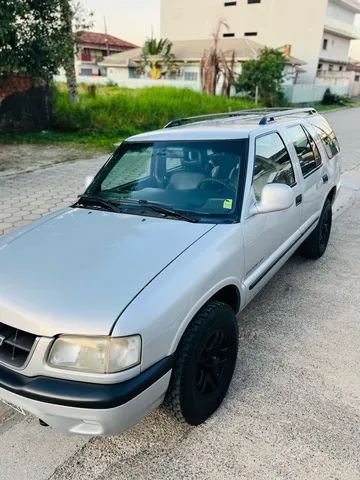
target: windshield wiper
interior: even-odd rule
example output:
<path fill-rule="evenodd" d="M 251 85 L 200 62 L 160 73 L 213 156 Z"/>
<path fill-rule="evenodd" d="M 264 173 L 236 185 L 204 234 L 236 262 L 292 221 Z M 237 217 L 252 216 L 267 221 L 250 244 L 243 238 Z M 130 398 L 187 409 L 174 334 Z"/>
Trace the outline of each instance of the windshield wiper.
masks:
<path fill-rule="evenodd" d="M 87 206 L 96 205 L 106 209 L 110 211 L 120 213 L 121 209 L 117 206 L 117 204 L 108 200 L 103 199 L 99 197 L 90 195 L 81 195 L 78 200 L 73 206 L 74 207 L 83 206 L 81 205 Z"/>
<path fill-rule="evenodd" d="M 159 204 L 150 202 L 146 200 L 138 200 L 137 202 L 138 204 L 146 207 L 156 212 L 164 214 L 166 216 L 170 216 L 176 218 L 178 218 L 192 223 L 196 223 L 199 221 L 194 217 L 189 215 L 178 211 L 171 208 L 172 207 L 163 206 Z"/>

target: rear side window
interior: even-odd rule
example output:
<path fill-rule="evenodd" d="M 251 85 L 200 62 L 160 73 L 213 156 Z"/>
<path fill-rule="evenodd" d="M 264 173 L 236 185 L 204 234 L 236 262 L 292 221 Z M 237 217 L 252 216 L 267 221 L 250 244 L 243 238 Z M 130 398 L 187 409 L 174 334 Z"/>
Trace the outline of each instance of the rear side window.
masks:
<path fill-rule="evenodd" d="M 295 125 L 297 126 L 289 127 L 288 130 L 289 136 L 294 145 L 300 164 L 303 175 L 305 177 L 309 175 L 319 167 L 322 163 L 320 154 L 318 149 L 314 141 L 306 130 L 300 125 Z"/>
<path fill-rule="evenodd" d="M 311 119 L 312 125 L 320 136 L 324 145 L 325 149 L 329 159 L 333 158 L 340 150 L 339 144 L 335 134 L 333 130 L 329 124 L 322 116 L 317 116 Z"/>
<path fill-rule="evenodd" d="M 272 183 L 282 183 L 291 186 L 295 185 L 295 176 L 289 153 L 288 152 L 283 141 L 278 133 L 272 133 L 256 138 L 255 150 L 256 154 L 255 161 L 253 179 L 253 187 L 256 200 L 260 200 L 263 187 L 267 184 Z"/>

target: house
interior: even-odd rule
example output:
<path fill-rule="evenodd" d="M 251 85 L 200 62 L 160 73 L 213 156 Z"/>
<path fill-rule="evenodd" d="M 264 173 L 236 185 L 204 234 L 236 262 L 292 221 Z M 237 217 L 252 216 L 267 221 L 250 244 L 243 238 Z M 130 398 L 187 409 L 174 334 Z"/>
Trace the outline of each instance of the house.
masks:
<path fill-rule="evenodd" d="M 78 51 L 76 57 L 76 64 L 77 74 L 80 76 L 101 76 L 106 75 L 106 70 L 102 69 L 98 64 L 106 57 L 112 54 L 130 50 L 136 48 L 137 46 L 131 43 L 108 34 L 86 31 L 78 32 L 79 37 L 78 44 Z"/>
<path fill-rule="evenodd" d="M 152 80 L 145 74 L 140 72 L 140 68 L 142 49 L 139 48 L 108 56 L 100 63 L 100 67 L 107 70 L 107 78 L 111 81 L 121 86 L 132 87 L 137 87 L 151 85 L 171 85 L 181 87 L 187 87 L 197 90 L 201 90 L 200 73 L 200 62 L 205 50 L 209 49 L 213 43 L 213 39 L 204 39 L 202 40 L 196 40 L 174 41 L 172 45 L 172 52 L 175 56 L 177 68 L 175 73 L 171 72 L 159 80 Z M 248 39 L 222 38 L 219 42 L 219 50 L 223 51 L 229 62 L 233 52 L 235 53 L 235 73 L 241 73 L 241 65 L 244 61 L 257 58 L 264 46 L 252 40 Z M 293 57 L 288 56 L 288 64 L 286 68 L 284 82 L 287 84 L 293 84 L 297 79 L 302 70 L 301 67 L 305 63 Z M 221 79 L 219 82 L 219 90 L 221 87 Z"/>
<path fill-rule="evenodd" d="M 350 58 L 347 67 L 347 71 L 350 77 L 351 81 L 351 88 L 350 95 L 353 97 L 359 97 L 360 95 L 360 61 L 355 60 Z"/>
<path fill-rule="evenodd" d="M 175 41 L 202 39 L 209 39 L 219 19 L 225 19 L 229 28 L 222 33 L 224 38 L 243 39 L 250 39 L 265 45 L 276 48 L 285 44 L 290 44 L 292 55 L 306 62 L 305 71 L 299 78 L 299 83 L 318 83 L 323 85 L 324 75 L 327 83 L 345 70 L 349 55 L 350 41 L 360 38 L 360 28 L 355 26 L 355 16 L 360 13 L 360 3 L 356 0 L 195 0 L 161 0 L 161 37 L 168 37 Z"/>
<path fill-rule="evenodd" d="M 81 83 L 97 83 L 104 84 L 108 82 L 106 76 L 107 72 L 105 68 L 101 67 L 100 63 L 109 55 L 127 51 L 138 47 L 131 43 L 108 34 L 86 31 L 82 31 L 78 33 L 78 50 L 75 57 L 75 64 L 77 81 Z M 65 73 L 62 68 L 57 76 L 53 80 L 62 82 L 66 81 Z"/>

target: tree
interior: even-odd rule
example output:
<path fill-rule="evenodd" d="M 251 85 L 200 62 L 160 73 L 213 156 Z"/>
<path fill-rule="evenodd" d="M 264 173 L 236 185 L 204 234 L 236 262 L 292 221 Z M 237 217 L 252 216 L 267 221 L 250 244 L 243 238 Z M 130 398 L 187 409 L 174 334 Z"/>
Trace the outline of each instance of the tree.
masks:
<path fill-rule="evenodd" d="M 254 98 L 256 95 L 256 90 L 258 89 L 260 99 L 264 102 L 266 106 L 277 106 L 283 100 L 283 95 L 281 87 L 284 75 L 284 70 L 287 64 L 287 60 L 284 54 L 279 50 L 268 48 L 264 48 L 261 52 L 259 58 L 255 60 L 249 60 L 243 63 L 242 72 L 239 76 L 236 82 L 236 90 L 242 92 L 249 94 Z"/>
<path fill-rule="evenodd" d="M 59 38 L 62 38 L 62 28 L 58 5 L 58 0 L 37 1 L 13 0 L 0 0 L 0 74 L 21 73 L 26 73 L 34 79 L 49 81 L 58 70 L 62 60 L 62 52 L 57 48 L 59 44 Z"/>
<path fill-rule="evenodd" d="M 34 81 L 42 80 L 48 83 L 63 65 L 71 78 L 68 82 L 70 93 L 76 95 L 76 84 L 74 62 L 74 56 L 76 48 L 76 36 L 73 32 L 80 26 L 83 28 L 91 26 L 82 11 L 80 3 L 76 0 L 0 0 L 0 74 L 27 73 Z"/>
<path fill-rule="evenodd" d="M 218 49 L 221 27 L 229 28 L 225 21 L 222 18 L 218 23 L 214 33 L 213 34 L 213 45 L 208 50 L 204 50 L 200 63 L 200 78 L 203 92 L 213 95 L 215 95 L 218 82 L 222 73 L 223 77 L 222 95 L 229 96 L 231 88 L 234 82 L 234 72 L 233 72 L 235 60 L 235 52 L 233 51 L 231 55 L 231 59 L 229 64 L 223 51 Z"/>
<path fill-rule="evenodd" d="M 73 103 L 78 101 L 75 63 L 75 54 L 78 46 L 79 36 L 80 32 L 89 28 L 93 25 L 91 19 L 92 13 L 88 15 L 84 10 L 80 1 L 74 0 L 59 0 L 60 15 L 62 28 L 62 35 L 63 41 L 61 45 L 62 57 L 63 57 L 62 64 L 65 71 L 68 91 L 70 99 Z"/>
<path fill-rule="evenodd" d="M 151 38 L 147 39 L 142 49 L 141 60 L 141 70 L 145 73 L 148 69 L 149 75 L 152 79 L 159 79 L 163 76 L 165 76 L 167 72 L 173 73 L 177 68 L 175 59 L 175 55 L 171 52 L 172 48 L 172 44 L 169 39 L 159 39 Z"/>

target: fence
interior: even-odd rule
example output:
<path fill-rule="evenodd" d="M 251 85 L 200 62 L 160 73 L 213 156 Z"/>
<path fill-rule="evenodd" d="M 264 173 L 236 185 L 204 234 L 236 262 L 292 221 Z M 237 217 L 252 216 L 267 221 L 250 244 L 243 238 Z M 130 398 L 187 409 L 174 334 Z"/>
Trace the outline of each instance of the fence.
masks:
<path fill-rule="evenodd" d="M 330 88 L 331 92 L 338 95 L 349 95 L 349 85 L 328 85 L 306 84 L 298 84 L 294 85 L 287 85 L 283 87 L 284 94 L 290 103 L 298 104 L 305 103 L 318 102 L 322 101 L 325 92 L 327 88 Z"/>

